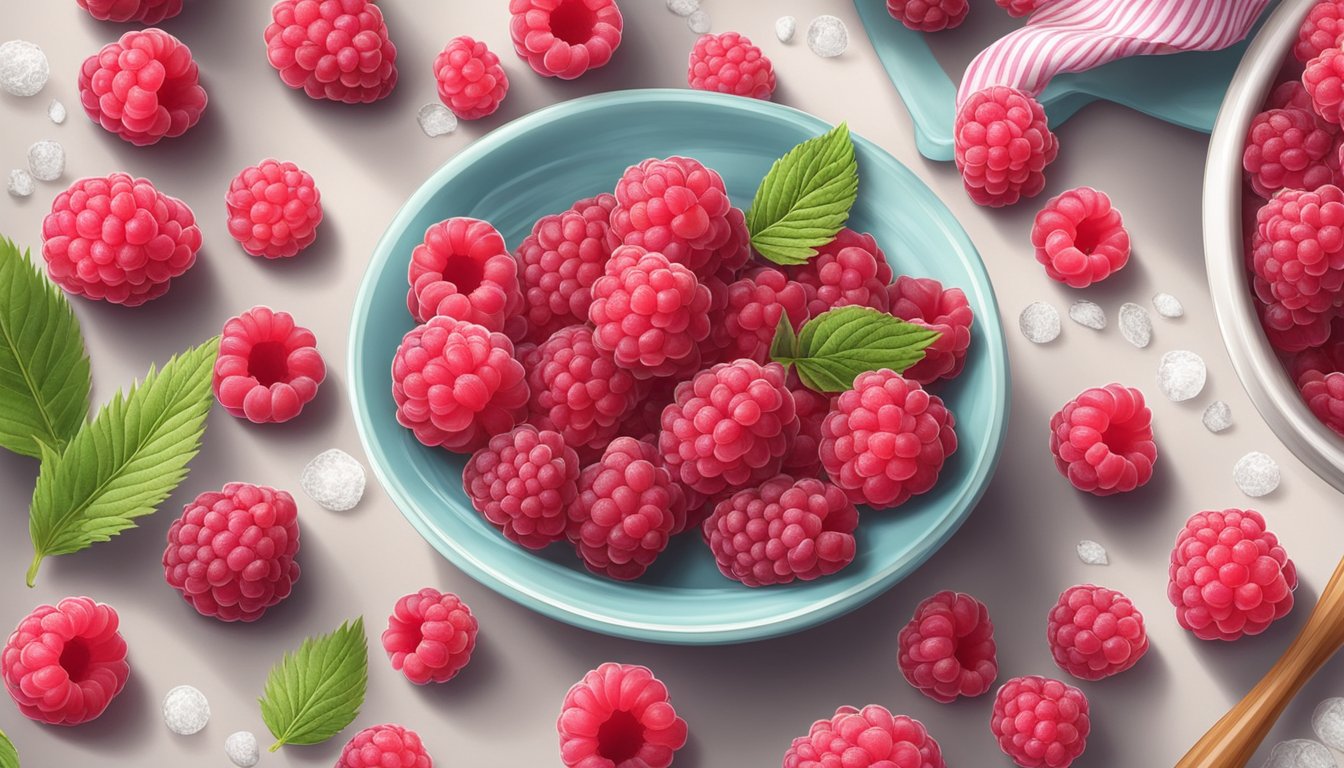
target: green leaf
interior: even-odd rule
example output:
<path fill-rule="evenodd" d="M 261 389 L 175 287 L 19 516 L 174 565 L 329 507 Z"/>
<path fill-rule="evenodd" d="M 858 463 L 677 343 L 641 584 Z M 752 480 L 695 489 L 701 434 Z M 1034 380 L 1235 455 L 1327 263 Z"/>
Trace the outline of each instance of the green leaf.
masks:
<path fill-rule="evenodd" d="M 159 372 L 153 369 L 125 395 L 119 391 L 91 422 L 84 424 L 62 451 L 41 443 L 41 465 L 30 507 L 30 534 L 35 554 L 26 579 L 32 587 L 42 560 L 47 556 L 69 554 L 106 540 L 135 525 L 134 519 L 149 514 L 172 493 L 187 474 L 186 464 L 197 454 L 212 400 L 211 376 L 219 345 L 217 337 L 170 360 Z"/>
<path fill-rule="evenodd" d="M 287 654 L 270 671 L 260 703 L 263 720 L 277 741 L 269 748 L 272 753 L 284 745 L 310 745 L 326 741 L 340 732 L 356 718 L 364 701 L 367 683 L 367 643 L 362 616 L 352 623 L 346 622 L 331 634 L 305 640 L 298 650 Z"/>
<path fill-rule="evenodd" d="M 798 339 L 787 314 L 782 312 L 769 351 L 769 357 L 774 361 L 779 362 L 787 367 L 797 355 Z"/>
<path fill-rule="evenodd" d="M 858 193 L 858 167 L 848 126 L 843 123 L 827 133 L 799 144 L 774 163 L 757 190 L 747 217 L 752 246 L 764 258 L 781 265 L 801 265 L 817 253 L 816 248 L 832 241 L 845 224 Z"/>
<path fill-rule="evenodd" d="M 20 768 L 19 757 L 16 749 L 13 744 L 4 733 L 0 730 L 0 768 Z"/>
<path fill-rule="evenodd" d="M 63 292 L 47 280 L 33 264 L 28 251 L 21 252 L 13 242 L 0 236 L 0 447 L 24 455 L 40 459 L 39 442 L 60 449 L 87 418 L 91 383 L 90 365 L 78 322 Z"/>
<path fill-rule="evenodd" d="M 938 332 L 907 322 L 871 308 L 852 306 L 827 311 L 809 321 L 803 328 L 796 342 L 796 354 L 786 361 L 795 365 L 804 384 L 815 391 L 826 393 L 841 392 L 851 388 L 856 377 L 865 372 L 886 369 L 901 373 L 924 358 L 926 348 L 941 336 Z M 778 362 L 786 362 L 775 357 L 773 344 L 770 356 Z"/>

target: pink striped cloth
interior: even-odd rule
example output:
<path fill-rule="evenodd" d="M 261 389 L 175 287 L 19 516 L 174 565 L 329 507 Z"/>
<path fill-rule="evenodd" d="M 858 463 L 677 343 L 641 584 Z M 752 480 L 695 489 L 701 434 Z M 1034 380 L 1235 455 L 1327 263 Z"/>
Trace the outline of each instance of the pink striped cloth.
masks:
<path fill-rule="evenodd" d="M 968 67 L 957 94 L 958 107 L 974 92 L 993 86 L 1010 86 L 1035 97 L 1057 73 L 1084 71 L 1127 56 L 1199 50 L 1217 50 L 1236 43 L 1247 34 L 1269 0 L 1043 0 L 1024 26 L 1000 39 L 978 55 Z"/>

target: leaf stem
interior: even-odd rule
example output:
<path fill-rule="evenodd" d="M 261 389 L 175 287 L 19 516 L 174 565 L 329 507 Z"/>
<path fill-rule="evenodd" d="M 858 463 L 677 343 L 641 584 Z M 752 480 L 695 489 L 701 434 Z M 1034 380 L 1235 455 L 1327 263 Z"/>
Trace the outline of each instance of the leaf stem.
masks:
<path fill-rule="evenodd" d="M 269 747 L 268 751 L 272 753 L 276 752 L 286 743 L 282 740 L 279 740 Z"/>
<path fill-rule="evenodd" d="M 34 557 L 27 572 L 26 579 L 26 583 L 29 588 L 35 587 L 35 583 L 39 568 L 45 556 L 45 555 L 39 552 L 35 552 Z"/>

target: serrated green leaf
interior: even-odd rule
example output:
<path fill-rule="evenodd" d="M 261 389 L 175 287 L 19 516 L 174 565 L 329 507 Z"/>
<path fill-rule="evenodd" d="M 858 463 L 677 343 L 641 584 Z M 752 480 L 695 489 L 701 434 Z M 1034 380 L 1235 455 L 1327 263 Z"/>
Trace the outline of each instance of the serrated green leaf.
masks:
<path fill-rule="evenodd" d="M 11 241 L 0 236 L 0 447 L 24 455 L 40 459 L 39 442 L 60 449 L 87 418 L 91 384 L 90 365 L 78 322 L 63 292 L 40 274 L 27 251 L 22 251 Z"/>
<path fill-rule="evenodd" d="M 796 366 L 804 385 L 815 391 L 826 393 L 840 392 L 851 388 L 856 377 L 863 372 L 888 369 L 901 373 L 924 358 L 926 348 L 940 337 L 939 333 L 867 307 L 850 306 L 826 311 L 805 324 L 796 342 L 796 353 L 788 361 Z"/>
<path fill-rule="evenodd" d="M 338 734 L 357 717 L 364 700 L 367 686 L 367 643 L 362 616 L 352 623 L 346 622 L 330 634 L 305 640 L 297 651 L 289 653 L 270 671 L 263 696 L 259 699 L 263 720 L 276 740 L 269 750 L 274 752 L 284 745 L 309 745 L 323 742 Z"/>
<path fill-rule="evenodd" d="M 74 553 L 134 526 L 136 518 L 152 513 L 186 477 L 188 463 L 197 453 L 212 401 L 211 376 L 219 345 L 216 338 L 171 359 L 161 370 L 151 369 L 142 382 L 132 387 L 128 394 L 117 393 L 90 422 L 83 425 L 62 451 L 41 443 L 41 465 L 30 507 L 30 534 L 35 554 L 26 579 L 31 587 L 44 557 Z"/>
<path fill-rule="evenodd" d="M 858 166 L 848 126 L 843 123 L 827 133 L 799 144 L 774 163 L 756 191 L 747 219 L 753 248 L 764 258 L 781 265 L 795 265 L 804 263 L 817 253 L 817 248 L 833 240 L 845 224 L 858 193 Z"/>
<path fill-rule="evenodd" d="M 8 737 L 0 730 L 0 768 L 20 768 L 19 757 L 16 749 Z"/>
<path fill-rule="evenodd" d="M 787 312 L 781 314 L 769 351 L 769 358 L 786 366 L 797 356 L 798 338 L 789 319 Z"/>

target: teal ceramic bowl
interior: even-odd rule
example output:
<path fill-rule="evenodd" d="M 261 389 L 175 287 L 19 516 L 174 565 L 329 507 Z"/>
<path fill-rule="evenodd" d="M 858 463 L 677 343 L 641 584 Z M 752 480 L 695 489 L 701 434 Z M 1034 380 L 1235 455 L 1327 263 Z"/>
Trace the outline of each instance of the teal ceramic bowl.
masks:
<path fill-rule="evenodd" d="M 913 174 L 873 143 L 856 138 L 862 185 L 850 226 L 875 235 L 897 272 L 932 277 L 965 290 L 976 317 L 966 370 L 957 380 L 935 387 L 956 416 L 960 448 L 946 465 L 936 489 L 893 511 L 861 513 L 857 560 L 841 573 L 814 582 L 753 590 L 721 577 L 699 535 L 680 536 L 641 580 L 624 584 L 589 574 L 562 543 L 536 555 L 508 542 L 473 510 L 460 482 L 465 457 L 422 446 L 395 421 L 389 368 L 399 341 L 413 325 L 405 304 L 408 259 L 429 225 L 450 216 L 471 216 L 491 221 L 515 247 L 540 216 L 567 208 L 573 200 L 609 190 L 626 167 L 652 156 L 689 155 L 720 171 L 736 204 L 745 207 L 773 161 L 795 145 L 830 128 L 815 117 L 771 103 L 688 90 L 648 90 L 604 94 L 555 105 L 505 125 L 474 143 L 434 173 L 397 214 L 376 249 L 355 303 L 350 338 L 350 393 L 361 437 L 377 477 L 410 523 L 451 562 L 492 589 L 544 615 L 601 633 L 648 641 L 687 644 L 737 643 L 792 633 L 840 616 L 891 588 L 937 550 L 968 516 L 988 484 L 1002 447 L 1009 400 L 1009 380 L 1003 331 L 988 276 L 972 244 L 949 212 Z"/>

